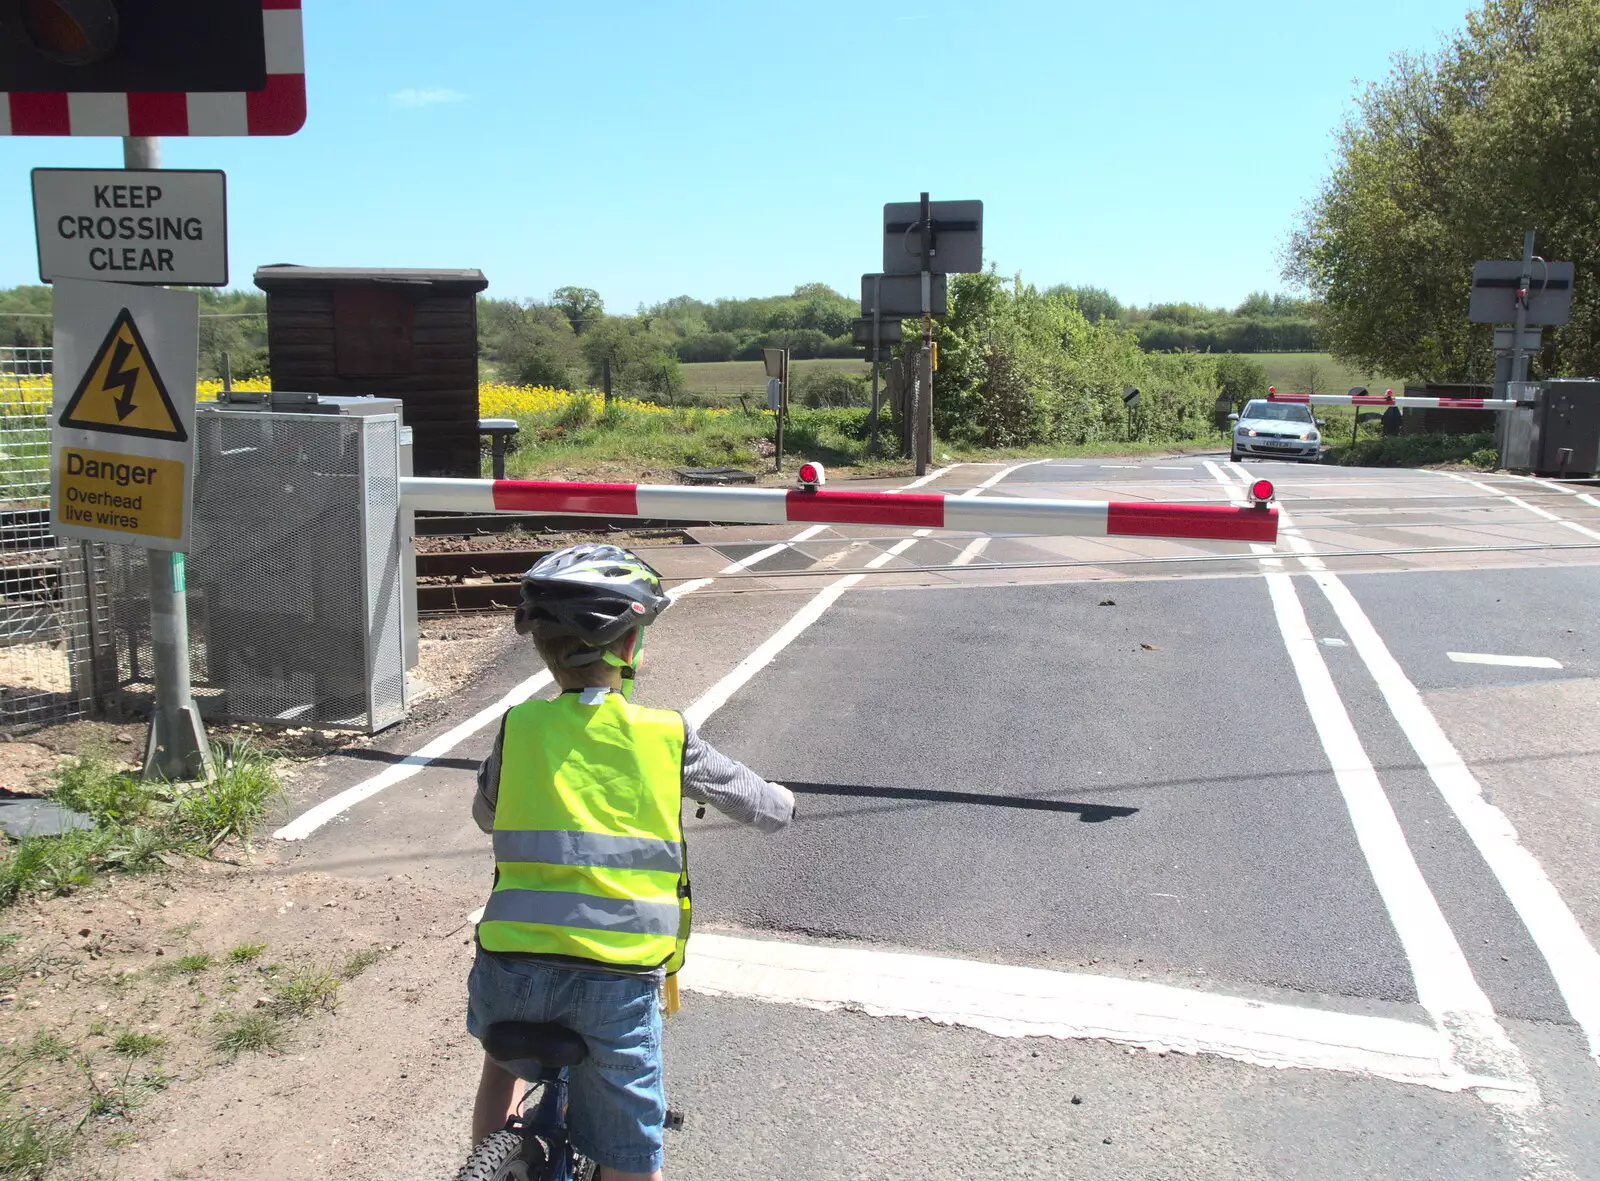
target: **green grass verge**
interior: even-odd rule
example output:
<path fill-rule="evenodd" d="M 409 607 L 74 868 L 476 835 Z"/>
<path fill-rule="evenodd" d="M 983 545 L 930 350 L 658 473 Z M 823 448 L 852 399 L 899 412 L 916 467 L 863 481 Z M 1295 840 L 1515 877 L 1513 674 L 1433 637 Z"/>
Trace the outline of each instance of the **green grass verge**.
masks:
<path fill-rule="evenodd" d="M 584 401 L 557 412 L 522 415 L 518 447 L 508 456 L 507 473 L 514 478 L 669 479 L 672 468 L 728 466 L 761 473 L 773 472 L 774 418 L 768 414 L 680 409 L 669 412 L 645 411 L 620 400 L 599 413 Z M 822 462 L 839 475 L 886 476 L 909 472 L 909 462 L 898 458 L 896 437 L 886 415 L 881 423 L 879 451 L 870 454 L 868 412 L 864 408 L 812 409 L 793 407 L 785 432 L 785 470 L 791 472 L 805 459 Z M 982 449 L 935 441 L 934 458 L 949 455 L 953 459 L 1156 454 L 1185 449 L 1213 449 L 1227 446 L 1223 435 L 1208 435 L 1192 440 L 1081 445 L 1045 444 L 1021 450 Z"/>
<path fill-rule="evenodd" d="M 26 896 L 52 897 L 68 894 L 92 884 L 102 872 L 140 872 L 163 867 L 169 854 L 208 854 L 232 836 L 247 840 L 280 789 L 269 758 L 248 747 L 214 751 L 217 773 L 211 783 L 186 785 L 144 780 L 91 756 L 76 759 L 58 772 L 51 795 L 56 801 L 88 816 L 95 823 L 92 829 L 71 831 L 59 837 L 32 837 L 10 844 L 0 864 L 0 907 Z"/>

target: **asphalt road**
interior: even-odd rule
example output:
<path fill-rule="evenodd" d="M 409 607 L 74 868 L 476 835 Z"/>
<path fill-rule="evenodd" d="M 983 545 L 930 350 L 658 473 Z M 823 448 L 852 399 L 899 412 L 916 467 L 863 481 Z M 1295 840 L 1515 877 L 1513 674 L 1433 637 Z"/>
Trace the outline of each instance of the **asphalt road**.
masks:
<path fill-rule="evenodd" d="M 952 494 L 1002 476 L 981 494 L 1225 502 L 1256 474 L 1275 479 L 1291 524 L 1277 548 L 1136 540 L 885 536 L 885 530 L 829 530 L 751 563 L 786 530 L 714 529 L 661 562 L 674 579 L 710 578 L 653 628 L 643 700 L 684 709 L 726 699 L 701 725 L 710 741 L 798 792 L 801 818 L 788 833 L 763 838 L 712 817 L 689 822 L 697 920 L 684 1013 L 667 1024 L 669 1088 L 690 1121 L 669 1143 L 672 1177 L 1600 1178 L 1600 983 L 1592 943 L 1600 928 L 1596 601 L 1600 596 L 1600 503 L 1522 480 L 1226 463 L 1214 458 L 954 467 L 927 485 Z M 467 816 L 473 765 L 492 734 L 480 728 L 413 776 L 351 806 L 294 848 L 298 866 L 352 878 L 421 867 L 459 892 L 463 917 L 482 902 L 490 856 Z M 396 759 L 492 703 L 534 670 L 512 659 L 385 741 Z M 431 1133 L 389 1127 L 384 1177 L 448 1176 L 452 1147 Z M 461 1121 L 473 1080 L 466 1064 L 429 1082 L 438 1121 Z M 335 798 L 382 764 L 335 759 L 299 803 Z M 765 642 L 771 661 L 738 671 Z M 1406 1070 L 1391 1055 L 1421 1046 Z"/>

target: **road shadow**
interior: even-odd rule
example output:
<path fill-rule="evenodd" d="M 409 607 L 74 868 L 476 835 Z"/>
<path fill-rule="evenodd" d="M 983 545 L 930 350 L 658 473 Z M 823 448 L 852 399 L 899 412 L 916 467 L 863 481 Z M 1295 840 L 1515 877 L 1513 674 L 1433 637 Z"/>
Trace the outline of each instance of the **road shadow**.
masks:
<path fill-rule="evenodd" d="M 1127 818 L 1137 814 L 1141 809 L 1133 807 L 1064 801 L 1032 797 L 949 791 L 785 781 L 785 785 L 798 795 L 809 795 L 896 800 L 924 803 L 951 803 L 1077 814 L 1083 823 L 1100 823 L 1114 819 Z"/>

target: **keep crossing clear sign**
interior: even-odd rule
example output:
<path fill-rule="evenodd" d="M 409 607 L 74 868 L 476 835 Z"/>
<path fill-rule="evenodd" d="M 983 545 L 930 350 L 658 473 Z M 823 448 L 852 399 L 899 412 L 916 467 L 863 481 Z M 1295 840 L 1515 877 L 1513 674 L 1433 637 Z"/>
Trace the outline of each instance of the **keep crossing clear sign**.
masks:
<path fill-rule="evenodd" d="M 198 332 L 197 294 L 85 281 L 59 280 L 54 289 L 55 361 L 52 424 L 52 524 L 56 535 L 182 552 L 187 549 L 193 471 Z"/>

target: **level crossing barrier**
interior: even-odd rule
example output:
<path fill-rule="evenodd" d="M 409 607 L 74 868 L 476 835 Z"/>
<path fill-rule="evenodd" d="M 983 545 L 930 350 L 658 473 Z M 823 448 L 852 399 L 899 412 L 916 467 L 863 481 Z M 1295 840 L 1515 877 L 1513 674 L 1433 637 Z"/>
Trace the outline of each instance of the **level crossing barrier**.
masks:
<path fill-rule="evenodd" d="M 656 485 L 409 477 L 401 480 L 402 503 L 406 509 L 471 513 L 539 513 L 721 523 L 874 525 L 973 532 L 1074 536 L 1111 536 L 1274 543 L 1278 533 L 1278 511 L 1262 501 L 1252 506 L 1111 502 L 946 495 L 895 491 L 661 486 Z"/>
<path fill-rule="evenodd" d="M 1358 406 L 1397 407 L 1403 409 L 1503 410 L 1515 408 L 1519 403 L 1514 399 L 1462 398 L 1423 396 L 1396 396 L 1390 391 L 1383 395 L 1269 393 L 1266 400 L 1270 402 L 1325 406 Z"/>

